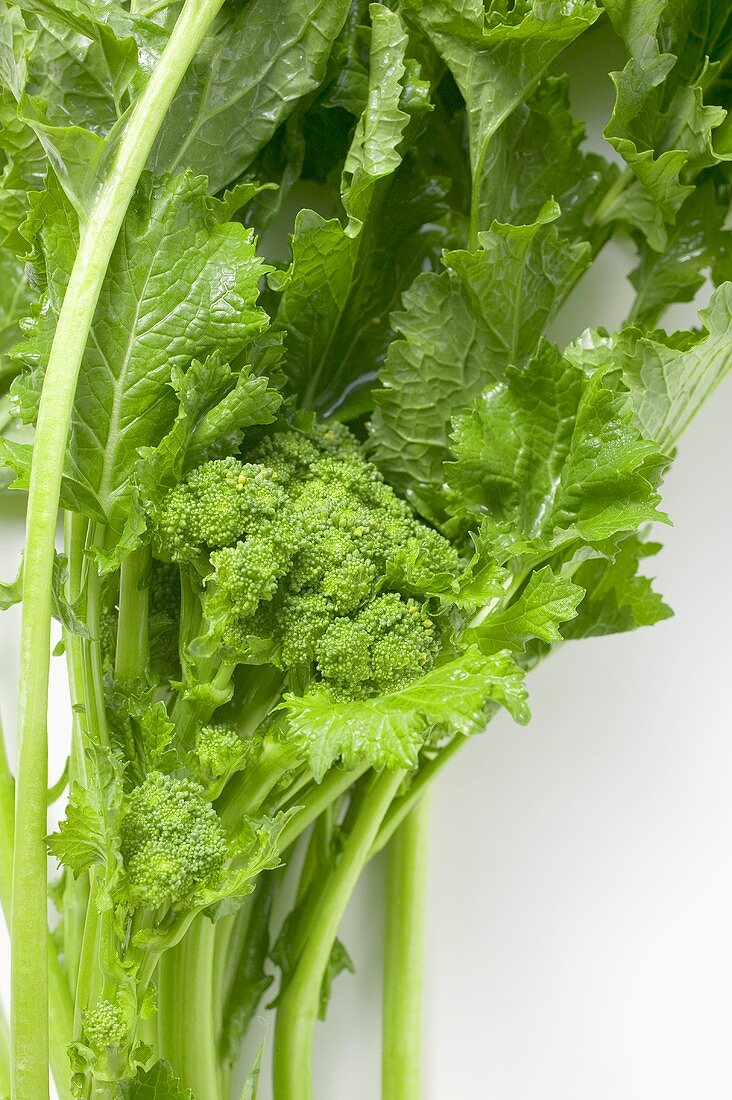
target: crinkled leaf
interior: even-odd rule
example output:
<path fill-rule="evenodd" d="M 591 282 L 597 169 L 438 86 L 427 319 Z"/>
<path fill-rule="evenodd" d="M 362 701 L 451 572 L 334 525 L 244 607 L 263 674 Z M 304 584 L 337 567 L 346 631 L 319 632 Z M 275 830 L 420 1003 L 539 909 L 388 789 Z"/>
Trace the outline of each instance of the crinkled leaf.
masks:
<path fill-rule="evenodd" d="M 592 0 L 533 0 L 532 4 L 492 5 L 487 13 L 482 0 L 408 0 L 407 10 L 432 41 L 449 68 L 465 100 L 468 114 L 470 155 L 473 179 L 473 193 L 471 197 L 472 235 L 475 241 L 478 230 L 487 228 L 494 216 L 487 205 L 484 210 L 483 190 L 485 180 L 491 188 L 487 160 L 493 137 L 519 104 L 523 102 L 555 58 L 596 20 L 601 11 Z"/>
<path fill-rule="evenodd" d="M 618 189 L 603 205 L 601 218 L 606 224 L 618 219 L 643 232 L 652 248 L 662 252 L 667 246 L 667 227 L 675 221 L 677 212 L 692 191 L 694 177 L 700 170 L 730 156 L 730 151 L 714 149 L 715 132 L 726 118 L 723 107 L 704 101 L 718 74 L 718 65 L 708 63 L 725 54 L 732 25 L 728 5 L 701 5 L 708 10 L 695 12 L 696 6 L 678 2 L 633 4 L 625 0 L 602 0 L 617 32 L 625 40 L 630 56 L 625 68 L 612 76 L 616 92 L 615 106 L 604 135 L 626 162 L 635 177 L 635 184 Z M 689 35 L 698 40 L 682 66 L 677 67 L 677 53 L 684 53 Z"/>
<path fill-rule="evenodd" d="M 560 212 L 554 203 L 546 203 L 536 222 L 524 227 L 494 223 L 489 232 L 480 235 L 480 250 L 446 252 L 444 273 L 421 275 L 403 297 L 404 311 L 393 318 L 400 337 L 391 344 L 380 379 L 384 387 L 374 395 L 377 407 L 371 422 L 371 443 L 375 458 L 392 483 L 405 489 L 421 485 L 441 488 L 444 480 L 443 463 L 449 457 L 451 420 L 462 408 L 466 408 L 489 383 L 502 381 L 507 365 L 522 363 L 531 356 L 546 325 L 589 261 L 589 247 L 583 244 L 573 246 L 561 239 L 552 224 Z"/>
<path fill-rule="evenodd" d="M 503 706 L 520 722 L 529 718 L 522 672 L 507 652 L 485 656 L 472 647 L 461 656 L 433 670 L 425 676 L 401 689 L 376 698 L 353 702 L 336 702 L 324 690 L 299 697 L 288 695 L 284 703 L 289 725 L 289 735 L 301 750 L 319 781 L 336 760 L 342 757 L 347 769 L 366 762 L 376 768 L 408 768 L 416 766 L 419 751 L 433 727 L 443 727 L 468 735 L 483 729 L 486 708 L 491 701 Z"/>
<path fill-rule="evenodd" d="M 586 591 L 586 595 L 578 610 L 576 617 L 563 628 L 562 635 L 568 640 L 619 633 L 654 624 L 672 616 L 674 612 L 653 589 L 651 579 L 642 575 L 638 571 L 644 560 L 657 554 L 661 548 L 660 544 L 642 541 L 640 537 L 633 536 L 622 541 L 613 559 L 599 558 L 587 561 L 572 573 L 573 577 Z"/>
<path fill-rule="evenodd" d="M 414 169 L 397 172 L 402 160 L 401 140 L 411 116 L 419 116 L 426 108 L 427 85 L 415 77 L 406 54 L 408 40 L 398 15 L 377 4 L 371 5 L 371 65 L 369 95 L 346 158 L 340 193 L 349 220 L 345 228 L 337 218 L 327 219 L 307 208 L 297 215 L 292 243 L 292 263 L 284 279 L 278 277 L 277 286 L 284 291 L 277 312 L 277 326 L 286 336 L 285 369 L 290 390 L 298 394 L 303 405 L 325 411 L 341 402 L 352 384 L 365 374 L 372 380 L 388 336 L 388 315 L 400 292 L 434 251 L 433 234 L 420 234 L 423 225 L 434 220 L 445 192 L 438 181 L 427 181 Z M 407 97 L 407 79 L 413 91 Z"/>
<path fill-rule="evenodd" d="M 701 334 L 680 334 L 670 337 L 659 331 L 646 335 L 636 328 L 628 328 L 611 337 L 589 331 L 568 349 L 567 355 L 582 368 L 607 372 L 610 380 L 615 369 L 630 394 L 637 425 L 646 437 L 655 440 L 664 452 L 671 453 L 691 421 L 716 388 L 732 369 L 732 283 L 725 283 L 714 292 L 709 304 L 699 315 L 704 327 Z"/>
<path fill-rule="evenodd" d="M 503 223 L 528 224 L 536 219 L 547 197 L 551 196 L 559 205 L 561 213 L 556 223 L 560 233 L 571 238 L 585 238 L 589 233 L 587 214 L 611 184 L 618 171 L 600 156 L 583 152 L 580 147 L 584 137 L 584 126 L 572 116 L 569 107 L 569 82 L 567 76 L 543 78 L 534 93 L 513 112 L 509 125 L 502 127 L 491 142 L 486 155 L 482 200 L 483 218 L 488 222 L 493 219 Z"/>
<path fill-rule="evenodd" d="M 315 4 L 302 0 L 253 0 L 248 5 L 225 5 L 212 31 L 204 41 L 181 84 L 152 155 L 150 166 L 154 172 L 177 171 L 183 166 L 209 177 L 211 192 L 217 192 L 236 180 L 292 111 L 300 99 L 319 86 L 324 77 L 330 49 L 343 24 L 349 8 L 348 0 L 319 0 Z"/>
<path fill-rule="evenodd" d="M 524 370 L 508 369 L 505 380 L 485 391 L 470 411 L 456 418 L 454 446 L 458 460 L 447 464 L 448 480 L 456 496 L 453 509 L 482 523 L 482 535 L 493 542 L 495 555 L 505 559 L 517 553 L 544 554 L 575 540 L 591 542 L 637 528 L 642 523 L 664 518 L 657 508 L 659 497 L 657 489 L 666 460 L 655 443 L 643 439 L 633 421 L 633 412 L 626 397 L 606 386 L 602 370 L 590 377 L 549 344 L 544 344 Z"/>
<path fill-rule="evenodd" d="M 170 384 L 174 371 L 186 370 L 192 360 L 218 351 L 224 358 L 237 355 L 267 323 L 266 315 L 257 305 L 258 281 L 265 268 L 255 253 L 251 231 L 236 223 L 220 223 L 220 206 L 207 197 L 205 180 L 183 174 L 154 183 L 144 176 L 128 213 L 102 288 L 77 387 L 68 452 L 68 475 L 88 489 L 100 504 L 113 536 L 119 538 L 129 520 L 132 474 L 140 447 L 157 445 L 174 421 L 178 401 Z M 59 268 L 59 260 L 67 265 L 74 253 L 74 224 L 67 205 L 57 189 L 51 190 L 35 212 L 39 246 L 45 250 L 48 302 L 22 352 L 33 362 L 45 363 L 69 268 Z M 18 402 L 31 409 L 42 377 L 37 369 L 18 385 Z"/>
<path fill-rule="evenodd" d="M 671 303 L 691 301 L 704 282 L 706 275 L 719 263 L 722 253 L 729 250 L 732 243 L 732 234 L 723 228 L 727 211 L 723 205 L 717 202 L 712 184 L 708 182 L 697 187 L 682 206 L 674 224 L 667 230 L 667 244 L 663 252 L 654 251 L 645 241 L 640 246 L 640 263 L 629 276 L 636 291 L 636 296 L 631 315 L 633 322 L 653 327 Z"/>
<path fill-rule="evenodd" d="M 134 1080 L 122 1082 L 120 1086 L 121 1097 L 125 1100 L 194 1100 L 192 1092 L 188 1089 L 184 1089 L 168 1063 L 160 1061 L 155 1063 L 148 1069 L 140 1068 Z"/>
<path fill-rule="evenodd" d="M 556 574 L 547 566 L 533 572 L 521 594 L 507 607 L 490 612 L 479 625 L 466 632 L 466 640 L 476 641 L 483 652 L 492 652 L 499 649 L 524 650 L 527 642 L 531 639 L 537 638 L 546 643 L 561 642 L 564 632 L 559 630 L 560 625 L 573 619 L 577 614 L 577 608 L 584 596 L 584 589 L 569 579 Z"/>

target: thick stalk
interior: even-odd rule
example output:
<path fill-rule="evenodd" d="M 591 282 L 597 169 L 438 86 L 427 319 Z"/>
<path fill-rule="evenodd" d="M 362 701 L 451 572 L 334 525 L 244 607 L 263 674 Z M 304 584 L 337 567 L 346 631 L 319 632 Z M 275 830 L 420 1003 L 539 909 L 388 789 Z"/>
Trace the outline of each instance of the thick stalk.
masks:
<path fill-rule="evenodd" d="M 219 1100 L 216 1027 L 213 999 L 213 975 L 216 937 L 214 924 L 202 915 L 194 920 L 180 944 L 164 953 L 160 961 L 158 990 L 159 1006 L 158 1042 L 161 1056 L 169 1061 L 184 1088 L 189 1088 L 197 1100 Z"/>
<path fill-rule="evenodd" d="M 319 910 L 291 981 L 284 994 L 277 1015 L 274 1058 L 274 1100 L 312 1100 L 312 1044 L 322 982 L 341 920 L 384 816 L 404 776 L 403 772 L 394 773 L 384 772 L 376 778 L 360 809 L 337 866 L 322 897 Z"/>
<path fill-rule="evenodd" d="M 48 971 L 38 958 L 38 946 L 46 938 L 46 860 L 47 718 L 53 559 L 62 472 L 78 375 L 104 276 L 131 198 L 170 103 L 222 0 L 186 0 L 168 43 L 144 91 L 133 108 L 83 230 L 51 348 L 39 407 L 29 488 L 24 566 L 24 594 L 20 647 L 21 669 L 19 697 L 19 776 L 17 793 L 11 941 L 12 945 L 11 985 L 12 989 L 11 1050 L 13 1100 L 45 1100 L 48 1096 Z"/>
<path fill-rule="evenodd" d="M 397 831 L 389 846 L 382 1035 L 382 1100 L 421 1100 L 421 1055 L 425 902 L 427 878 L 427 853 L 429 822 L 428 800 L 424 795 Z"/>
<path fill-rule="evenodd" d="M 59 1100 L 71 1100 L 70 1085 L 70 1068 L 66 1049 L 72 1038 L 73 1007 L 67 979 L 61 967 L 53 941 L 46 928 L 45 935 L 49 976 L 49 996 L 51 1013 L 50 1042 L 50 1062 Z M 14 808 L 15 784 L 8 762 L 2 730 L 0 725 L 0 901 L 8 928 L 10 924 L 12 889 L 12 871 L 14 832 Z M 0 1086 L 0 1095 L 8 1095 L 11 1089 L 4 1090 Z"/>

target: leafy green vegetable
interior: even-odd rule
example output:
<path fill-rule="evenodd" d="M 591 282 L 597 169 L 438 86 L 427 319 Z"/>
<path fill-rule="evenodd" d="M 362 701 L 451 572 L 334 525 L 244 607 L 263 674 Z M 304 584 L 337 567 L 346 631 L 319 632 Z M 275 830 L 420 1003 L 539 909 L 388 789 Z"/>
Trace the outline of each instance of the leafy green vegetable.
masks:
<path fill-rule="evenodd" d="M 18 781 L 0 758 L 0 865 L 13 949 L 13 1050 L 0 1067 L 17 1097 L 47 1100 L 49 1062 L 62 1100 L 232 1100 L 233 1072 L 268 989 L 277 1012 L 272 1078 L 275 1100 L 311 1100 L 311 1039 L 339 974 L 355 968 L 337 933 L 347 902 L 369 858 L 391 844 L 385 996 L 384 1094 L 417 1100 L 425 815 L 423 793 L 452 754 L 500 711 L 527 722 L 527 673 L 557 645 L 657 623 L 672 614 L 644 572 L 658 548 L 645 526 L 664 520 L 659 487 L 683 432 L 732 367 L 729 96 L 732 19 L 723 4 L 578 0 L 406 0 L 397 6 L 354 0 L 186 0 L 182 3 L 3 0 L 0 6 L 0 458 L 28 499 L 26 546 L 18 579 L 0 585 L 0 607 L 23 603 Z M 65 818 L 46 838 L 49 667 L 51 617 L 61 623 L 73 724 Z M 571 294 L 616 234 L 635 250 L 632 310 L 616 332 L 605 332 Z M 566 48 L 604 83 L 603 35 L 617 35 L 625 54 L 603 153 L 586 151 Z M 710 290 L 698 329 L 672 333 L 659 328 L 669 308 Z M 47 852 L 62 868 L 51 889 L 62 920 L 48 935 Z M 263 1063 L 261 1049 L 240 1096 L 254 1100 Z M 565 349 L 552 342 L 558 312 L 573 338 Z M 63 552 L 56 545 L 59 507 L 64 511 Z"/>

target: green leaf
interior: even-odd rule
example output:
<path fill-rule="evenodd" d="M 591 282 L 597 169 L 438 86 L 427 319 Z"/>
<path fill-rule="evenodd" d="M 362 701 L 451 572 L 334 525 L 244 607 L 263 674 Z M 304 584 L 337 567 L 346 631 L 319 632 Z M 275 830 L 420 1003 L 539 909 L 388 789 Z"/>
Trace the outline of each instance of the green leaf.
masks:
<path fill-rule="evenodd" d="M 665 252 L 668 228 L 692 190 L 694 177 L 703 169 L 729 157 L 729 150 L 714 149 L 715 134 L 727 114 L 722 107 L 704 101 L 720 70 L 707 59 L 724 56 L 728 48 L 732 25 L 726 5 L 701 5 L 708 10 L 695 12 L 696 5 L 653 2 L 640 5 L 624 0 L 602 0 L 617 32 L 625 41 L 631 56 L 622 72 L 611 74 L 616 90 L 615 106 L 604 135 L 625 160 L 636 181 L 628 188 L 626 179 L 602 204 L 599 220 L 607 224 L 619 220 L 643 232 L 652 248 Z M 687 55 L 686 44 L 691 35 L 698 43 Z M 685 54 L 684 64 L 678 64 L 676 54 Z"/>
<path fill-rule="evenodd" d="M 0 247 L 0 391 L 6 388 L 20 367 L 13 357 L 9 354 L 18 342 L 20 335 L 20 322 L 29 312 L 31 303 L 36 296 L 30 282 L 26 265 L 9 249 Z"/>
<path fill-rule="evenodd" d="M 435 218 L 445 191 L 437 181 L 425 181 L 412 165 L 401 174 L 403 136 L 411 117 L 419 117 L 426 108 L 427 86 L 415 76 L 413 63 L 406 56 L 408 40 L 398 15 L 378 4 L 371 4 L 371 67 L 368 99 L 346 158 L 341 183 L 341 199 L 348 218 L 345 228 L 336 217 L 327 220 L 313 210 L 301 210 L 296 219 L 292 245 L 292 262 L 286 275 L 275 282 L 282 293 L 275 326 L 285 334 L 285 366 L 289 389 L 298 395 L 303 405 L 325 412 L 337 406 L 356 380 L 377 368 L 388 338 L 388 314 L 403 286 L 410 281 L 433 250 L 433 234 L 421 235 L 422 226 Z"/>
<path fill-rule="evenodd" d="M 491 702 L 503 706 L 520 722 L 528 720 L 523 673 L 506 651 L 486 657 L 472 647 L 461 656 L 435 669 L 417 681 L 387 695 L 356 702 L 336 702 L 324 691 L 299 697 L 289 694 L 284 703 L 289 725 L 289 736 L 307 759 L 317 780 L 321 779 L 336 760 L 342 757 L 347 769 L 365 762 L 376 768 L 410 768 L 416 766 L 419 751 L 433 727 L 442 727 L 468 735 L 482 730 L 486 721 L 486 709 Z"/>
<path fill-rule="evenodd" d="M 552 224 L 560 212 L 554 203 L 546 203 L 536 222 L 524 227 L 494 223 L 489 232 L 480 235 L 480 250 L 447 252 L 444 257 L 445 272 L 422 274 L 403 297 L 404 311 L 392 319 L 400 337 L 391 344 L 380 379 L 384 388 L 375 394 L 376 408 L 371 424 L 371 445 L 377 462 L 392 483 L 405 489 L 422 485 L 441 489 L 444 480 L 443 463 L 450 455 L 451 419 L 463 408 L 467 408 L 489 383 L 501 381 L 509 364 L 522 364 L 534 353 L 543 330 L 590 260 L 587 245 L 567 245 Z"/>
<path fill-rule="evenodd" d="M 345 946 L 340 939 L 336 938 L 334 942 L 326 969 L 323 978 L 320 994 L 318 1017 L 321 1021 L 325 1021 L 327 1014 L 327 1010 L 331 995 L 333 983 L 338 976 L 344 972 L 355 974 L 356 968 Z"/>
<path fill-rule="evenodd" d="M 458 460 L 447 465 L 449 483 L 456 494 L 455 513 L 481 518 L 484 538 L 492 540 L 495 554 L 503 561 L 517 552 L 542 556 L 573 541 L 595 542 L 665 517 L 657 511 L 657 489 L 666 460 L 655 444 L 643 439 L 633 422 L 633 412 L 626 397 L 607 387 L 601 369 L 590 377 L 549 344 L 544 344 L 524 370 L 508 369 L 505 380 L 486 391 L 468 412 L 456 418 L 454 447 Z"/>
<path fill-rule="evenodd" d="M 660 544 L 645 542 L 639 537 L 633 536 L 622 541 L 615 555 L 609 560 L 600 558 L 586 561 L 573 574 L 574 578 L 587 592 L 575 618 L 563 628 L 562 633 L 566 639 L 577 639 L 619 633 L 654 624 L 672 616 L 673 612 L 653 589 L 651 580 L 637 573 L 644 560 L 657 554 L 661 548 Z"/>
<path fill-rule="evenodd" d="M 316 89 L 323 80 L 331 47 L 343 24 L 349 8 L 349 0 L 328 0 L 314 5 L 304 0 L 253 0 L 248 5 L 225 5 L 212 33 L 204 41 L 181 84 L 152 155 L 150 166 L 155 174 L 187 167 L 194 172 L 207 174 L 211 192 L 219 191 L 237 179 L 285 120 L 301 98 Z"/>
<path fill-rule="evenodd" d="M 699 315 L 703 325 L 702 333 L 680 333 L 670 337 L 660 331 L 647 335 L 635 328 L 628 328 L 611 337 L 589 331 L 567 350 L 568 358 L 587 370 L 600 369 L 611 382 L 616 370 L 623 385 L 629 391 L 636 423 L 646 437 L 654 440 L 665 453 L 671 453 L 692 420 L 732 368 L 732 283 L 725 283 L 714 292 L 709 304 Z"/>
<path fill-rule="evenodd" d="M 531 224 L 550 195 L 562 210 L 555 224 L 564 237 L 584 239 L 589 232 L 587 215 L 617 176 L 617 169 L 598 155 L 584 153 L 581 148 L 585 135 L 583 125 L 574 118 L 569 109 L 569 78 L 564 76 L 543 78 L 532 95 L 512 113 L 510 124 L 502 127 L 490 142 L 486 156 L 481 200 L 483 221 L 488 225 L 492 220 L 514 224 Z"/>
<path fill-rule="evenodd" d="M 148 1069 L 140 1068 L 134 1080 L 120 1083 L 120 1093 L 123 1100 L 194 1100 L 192 1092 L 188 1089 L 183 1088 L 178 1078 L 174 1076 L 171 1066 L 166 1062 L 158 1061 Z"/>
<path fill-rule="evenodd" d="M 65 555 L 54 552 L 54 558 L 52 582 L 52 613 L 54 618 L 71 632 L 88 639 L 91 635 L 86 625 L 78 616 L 78 606 L 70 603 L 66 594 L 68 575 L 68 563 Z M 0 582 L 0 610 L 5 610 L 21 602 L 23 598 L 23 566 L 22 561 L 14 581 L 9 583 Z"/>
<path fill-rule="evenodd" d="M 491 223 L 492 215 L 484 208 L 483 188 L 486 181 L 491 186 L 486 164 L 492 139 L 499 129 L 527 97 L 558 54 L 588 28 L 599 16 L 600 10 L 592 0 L 570 3 L 541 0 L 513 5 L 492 4 L 487 14 L 482 0 L 408 0 L 406 7 L 447 64 L 465 100 L 468 115 L 470 156 L 473 179 L 473 193 L 471 197 L 471 225 L 473 241 L 477 239 L 477 232 Z"/>
<path fill-rule="evenodd" d="M 140 447 L 156 446 L 173 424 L 178 404 L 170 382 L 196 360 L 216 351 L 224 358 L 236 356 L 267 324 L 266 314 L 257 306 L 258 280 L 266 269 L 255 253 L 252 233 L 238 223 L 220 223 L 220 206 L 206 195 L 206 181 L 186 173 L 154 183 L 146 176 L 139 187 L 114 252 L 102 288 L 77 387 L 68 454 L 68 475 L 90 492 L 99 503 L 113 535 L 119 538 L 128 520 L 132 493 L 131 477 Z M 43 250 L 48 301 L 22 351 L 31 362 L 45 363 L 76 243 L 74 220 L 58 189 L 52 186 L 34 211 L 37 248 Z M 42 379 L 37 371 L 25 376 L 17 390 L 19 403 L 31 411 Z M 229 411 L 233 417 L 242 413 L 242 407 L 235 401 Z"/>
<path fill-rule="evenodd" d="M 564 636 L 558 627 L 577 616 L 577 608 L 584 596 L 584 589 L 567 578 L 556 574 L 547 566 L 533 572 L 521 594 L 508 606 L 489 613 L 479 625 L 466 632 L 465 639 L 476 642 L 484 653 L 506 648 L 520 652 L 525 650 L 526 643 L 531 639 L 537 638 L 546 643 L 560 642 Z"/>
<path fill-rule="evenodd" d="M 722 254 L 730 248 L 730 232 L 723 229 L 727 210 L 716 198 L 713 185 L 710 181 L 697 187 L 681 207 L 675 222 L 667 231 L 667 243 L 664 252 L 654 251 L 644 240 L 640 246 L 640 262 L 629 277 L 636 291 L 636 298 L 629 318 L 635 323 L 653 327 L 671 303 L 691 301 L 704 282 L 706 276 L 719 262 Z"/>

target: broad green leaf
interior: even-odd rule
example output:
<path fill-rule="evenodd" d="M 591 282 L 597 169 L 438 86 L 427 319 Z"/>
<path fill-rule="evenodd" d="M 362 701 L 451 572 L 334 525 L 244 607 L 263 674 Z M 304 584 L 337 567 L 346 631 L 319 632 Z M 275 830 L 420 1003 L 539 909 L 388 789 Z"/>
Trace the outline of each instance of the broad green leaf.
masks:
<path fill-rule="evenodd" d="M 325 412 L 337 407 L 353 384 L 367 374 L 372 382 L 388 339 L 388 315 L 403 287 L 417 274 L 423 261 L 434 252 L 433 234 L 419 233 L 424 224 L 435 220 L 444 191 L 438 181 L 426 181 L 411 163 L 400 173 L 402 136 L 412 114 L 419 116 L 426 107 L 426 86 L 416 78 L 405 55 L 408 41 L 398 15 L 375 3 L 371 7 L 371 71 L 368 100 L 347 155 L 341 186 L 342 203 L 349 218 L 345 228 L 337 218 L 326 219 L 312 210 L 299 211 L 292 240 L 292 262 L 286 276 L 276 281 L 283 294 L 277 311 L 277 328 L 285 333 L 287 387 L 298 395 L 303 405 Z M 412 91 L 406 104 L 406 82 L 409 77 Z"/>
<path fill-rule="evenodd" d="M 3 4 L 0 13 L 4 29 L 0 31 L 0 82 L 5 85 L 3 117 L 10 119 L 9 163 L 5 166 L 6 183 L 13 195 L 12 206 L 5 197 L 3 204 L 10 229 L 17 225 L 25 205 L 22 196 L 23 185 L 36 189 L 42 165 L 39 149 L 43 149 L 82 221 L 98 182 L 105 148 L 103 138 L 123 114 L 123 97 L 137 70 L 137 45 L 131 38 L 120 41 L 110 26 L 79 0 L 62 9 L 49 0 L 24 0 L 25 22 L 18 7 Z M 13 119 L 9 98 L 10 92 L 18 105 Z M 111 3 L 105 12 L 118 10 Z M 77 16 L 77 8 L 86 15 Z"/>
<path fill-rule="evenodd" d="M 336 760 L 341 758 L 348 769 L 365 762 L 376 768 L 410 768 L 416 766 L 419 750 L 434 727 L 443 727 L 467 735 L 481 731 L 486 721 L 486 709 L 491 702 L 503 706 L 520 722 L 529 720 L 522 672 L 507 651 L 485 656 L 473 647 L 461 656 L 435 669 L 417 681 L 389 694 L 358 702 L 336 702 L 324 691 L 299 697 L 288 694 L 284 704 L 288 720 L 289 736 L 305 756 L 316 778 L 320 780 Z"/>
<path fill-rule="evenodd" d="M 643 439 L 633 421 L 633 411 L 626 397 L 607 387 L 601 369 L 591 376 L 546 343 L 523 370 L 509 368 L 504 381 L 488 389 L 465 414 L 456 417 L 454 444 L 457 460 L 446 465 L 448 481 L 456 495 L 454 512 L 480 520 L 482 536 L 493 541 L 495 554 L 504 560 L 516 553 L 542 556 L 573 541 L 596 542 L 664 516 L 656 510 L 659 499 L 657 489 L 666 461 L 656 444 Z"/>
<path fill-rule="evenodd" d="M 565 577 L 556 574 L 547 566 L 531 573 L 528 583 L 518 597 L 506 607 L 490 612 L 480 624 L 467 631 L 466 640 L 475 641 L 484 653 L 506 648 L 516 651 L 523 651 L 528 641 L 535 638 L 547 643 L 562 641 L 564 631 L 559 630 L 560 625 L 573 619 L 577 614 L 577 608 L 585 594 L 582 587 Z"/>
<path fill-rule="evenodd" d="M 206 195 L 206 180 L 185 174 L 154 183 L 147 177 L 141 182 L 116 246 L 102 288 L 78 383 L 69 446 L 69 475 L 95 495 L 113 533 L 124 530 L 131 498 L 131 477 L 140 447 L 157 445 L 172 424 L 179 404 L 170 382 L 195 359 L 203 359 L 215 351 L 225 358 L 236 356 L 267 324 L 266 314 L 257 306 L 258 280 L 266 269 L 255 253 L 251 231 L 236 223 L 220 223 L 220 206 Z M 25 355 L 43 365 L 47 356 L 55 317 L 58 313 L 76 243 L 74 220 L 58 188 L 51 188 L 35 212 L 37 247 L 44 254 L 48 302 L 23 350 Z M 18 385 L 18 399 L 28 417 L 40 379 L 37 370 Z"/>
<path fill-rule="evenodd" d="M 645 542 L 634 535 L 622 541 L 615 555 L 610 560 L 599 558 L 585 562 L 572 574 L 576 582 L 586 590 L 586 595 L 579 607 L 576 617 L 563 628 L 562 633 L 566 639 L 575 639 L 619 633 L 654 624 L 672 616 L 673 612 L 653 590 L 651 579 L 637 573 L 644 559 L 654 556 L 661 548 L 660 544 Z"/>
<path fill-rule="evenodd" d="M 587 213 L 609 187 L 617 174 L 617 169 L 599 156 L 583 152 L 580 147 L 585 135 L 583 125 L 574 118 L 569 109 L 569 79 L 564 76 L 543 78 L 532 95 L 513 112 L 509 125 L 503 126 L 491 141 L 486 154 L 482 195 L 482 220 L 488 224 L 491 220 L 514 224 L 528 224 L 535 220 L 550 195 L 562 209 L 556 224 L 562 236 L 582 239 L 589 234 Z"/>
<path fill-rule="evenodd" d="M 210 191 L 217 192 L 237 179 L 292 111 L 300 99 L 317 88 L 323 80 L 330 51 L 348 13 L 349 0 L 319 0 L 314 4 L 301 0 L 254 0 L 246 5 L 226 4 L 211 34 L 204 41 L 178 91 L 149 164 L 155 174 L 185 168 L 208 175 Z"/>
<path fill-rule="evenodd" d="M 671 453 L 689 424 L 732 368 L 732 283 L 725 283 L 714 292 L 708 307 L 699 312 L 703 328 L 701 333 L 682 333 L 669 337 L 661 331 L 645 335 L 640 329 L 628 328 L 611 337 L 589 331 L 567 350 L 568 356 L 579 366 L 587 370 L 609 371 L 608 380 L 612 380 L 612 372 L 617 371 L 630 395 L 636 422 L 643 435 L 654 440 L 665 453 Z"/>
<path fill-rule="evenodd" d="M 545 327 L 590 260 L 588 245 L 569 245 L 561 239 L 552 224 L 560 210 L 548 202 L 533 225 L 519 226 L 494 223 L 489 232 L 481 234 L 479 251 L 453 251 L 444 255 L 445 270 L 440 274 L 427 273 L 419 277 L 403 297 L 404 310 L 392 319 L 400 337 L 391 344 L 380 378 L 384 388 L 375 394 L 376 408 L 371 424 L 371 445 L 377 462 L 392 483 L 405 489 L 421 486 L 441 488 L 444 480 L 443 464 L 450 454 L 451 419 L 491 383 L 501 381 L 509 364 L 523 364 L 533 353 Z"/>
<path fill-rule="evenodd" d="M 600 10 L 593 0 L 539 0 L 513 5 L 491 4 L 487 13 L 482 0 L 407 0 L 406 9 L 429 37 L 449 68 L 465 100 L 468 114 L 470 156 L 473 179 L 471 202 L 471 236 L 475 242 L 479 230 L 488 227 L 494 215 L 484 208 L 483 189 L 486 182 L 491 186 L 486 162 L 493 136 L 531 92 L 558 54 L 587 29 L 599 16 Z"/>

